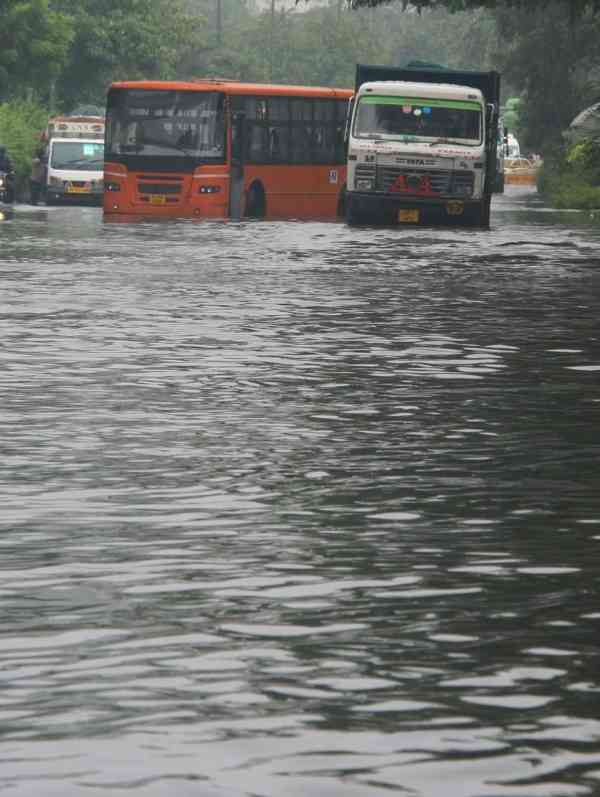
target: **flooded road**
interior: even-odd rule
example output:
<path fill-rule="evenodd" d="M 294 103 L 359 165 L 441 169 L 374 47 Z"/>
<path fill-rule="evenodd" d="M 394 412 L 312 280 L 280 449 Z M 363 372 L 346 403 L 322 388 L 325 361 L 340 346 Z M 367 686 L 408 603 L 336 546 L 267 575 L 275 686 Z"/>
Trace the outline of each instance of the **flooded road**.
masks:
<path fill-rule="evenodd" d="M 336 223 L 104 223 L 98 208 L 16 208 L 15 217 L 1 225 L 0 538 L 0 792 L 29 796 L 360 797 L 551 797 L 600 794 L 600 321 L 600 229 L 580 214 L 552 213 L 521 188 L 495 199 L 491 232 L 454 229 L 351 229 Z"/>

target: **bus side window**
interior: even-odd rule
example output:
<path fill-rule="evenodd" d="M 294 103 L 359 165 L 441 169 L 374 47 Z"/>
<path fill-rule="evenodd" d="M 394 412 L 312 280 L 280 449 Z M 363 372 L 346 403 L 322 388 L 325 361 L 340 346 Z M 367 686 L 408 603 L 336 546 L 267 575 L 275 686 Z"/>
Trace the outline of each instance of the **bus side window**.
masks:
<path fill-rule="evenodd" d="M 269 142 L 269 159 L 273 162 L 281 163 L 289 161 L 289 101 L 287 97 L 269 97 L 268 102 Z"/>
<path fill-rule="evenodd" d="M 267 123 L 267 104 L 266 99 L 258 97 L 246 97 L 246 104 L 247 134 L 247 147 L 246 158 L 248 162 L 259 163 L 263 163 L 269 161 L 269 133 Z"/>
<path fill-rule="evenodd" d="M 290 160 L 294 163 L 308 163 L 312 161 L 313 117 L 313 103 L 311 99 L 291 98 L 291 155 Z"/>
<path fill-rule="evenodd" d="M 313 158 L 316 163 L 333 163 L 335 160 L 335 114 L 336 110 L 335 101 L 331 100 L 315 100 L 314 107 L 313 152 Z"/>

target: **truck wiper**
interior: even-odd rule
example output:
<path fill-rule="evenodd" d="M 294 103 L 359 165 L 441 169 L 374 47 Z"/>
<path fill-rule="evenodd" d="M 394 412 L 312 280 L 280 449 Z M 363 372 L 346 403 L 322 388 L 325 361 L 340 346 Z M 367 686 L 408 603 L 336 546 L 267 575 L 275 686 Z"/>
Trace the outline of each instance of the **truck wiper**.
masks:
<path fill-rule="evenodd" d="M 85 164 L 95 162 L 99 162 L 98 160 L 92 161 L 88 160 L 84 158 L 76 158 L 64 162 L 54 168 L 62 169 L 69 166 L 77 164 Z"/>

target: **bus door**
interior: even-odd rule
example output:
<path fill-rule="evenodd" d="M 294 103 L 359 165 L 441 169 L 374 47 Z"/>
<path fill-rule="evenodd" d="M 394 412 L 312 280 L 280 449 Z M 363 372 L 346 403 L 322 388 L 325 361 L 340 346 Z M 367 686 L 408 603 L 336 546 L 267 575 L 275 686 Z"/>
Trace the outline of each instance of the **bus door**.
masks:
<path fill-rule="evenodd" d="M 246 134 L 245 113 L 242 111 L 232 113 L 231 136 L 232 134 L 231 155 L 229 210 L 231 219 L 240 219 L 243 213 L 244 197 L 244 168 L 246 144 Z"/>

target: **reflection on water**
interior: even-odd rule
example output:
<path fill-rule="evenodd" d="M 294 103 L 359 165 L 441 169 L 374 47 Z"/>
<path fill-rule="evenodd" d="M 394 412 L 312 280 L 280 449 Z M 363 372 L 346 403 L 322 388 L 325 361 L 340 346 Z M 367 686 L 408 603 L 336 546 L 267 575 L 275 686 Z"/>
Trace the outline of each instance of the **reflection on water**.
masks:
<path fill-rule="evenodd" d="M 599 230 L 579 218 L 550 213 L 530 195 L 515 189 L 496 201 L 491 232 L 454 229 L 350 229 L 342 224 L 278 222 L 104 224 L 98 209 L 23 208 L 3 227 L 2 314 L 0 585 L 2 616 L 0 784 L 8 794 L 280 795 L 408 795 L 478 797 L 596 794 L 600 788 L 599 656 L 600 501 L 597 485 L 600 348 L 598 340 Z"/>

